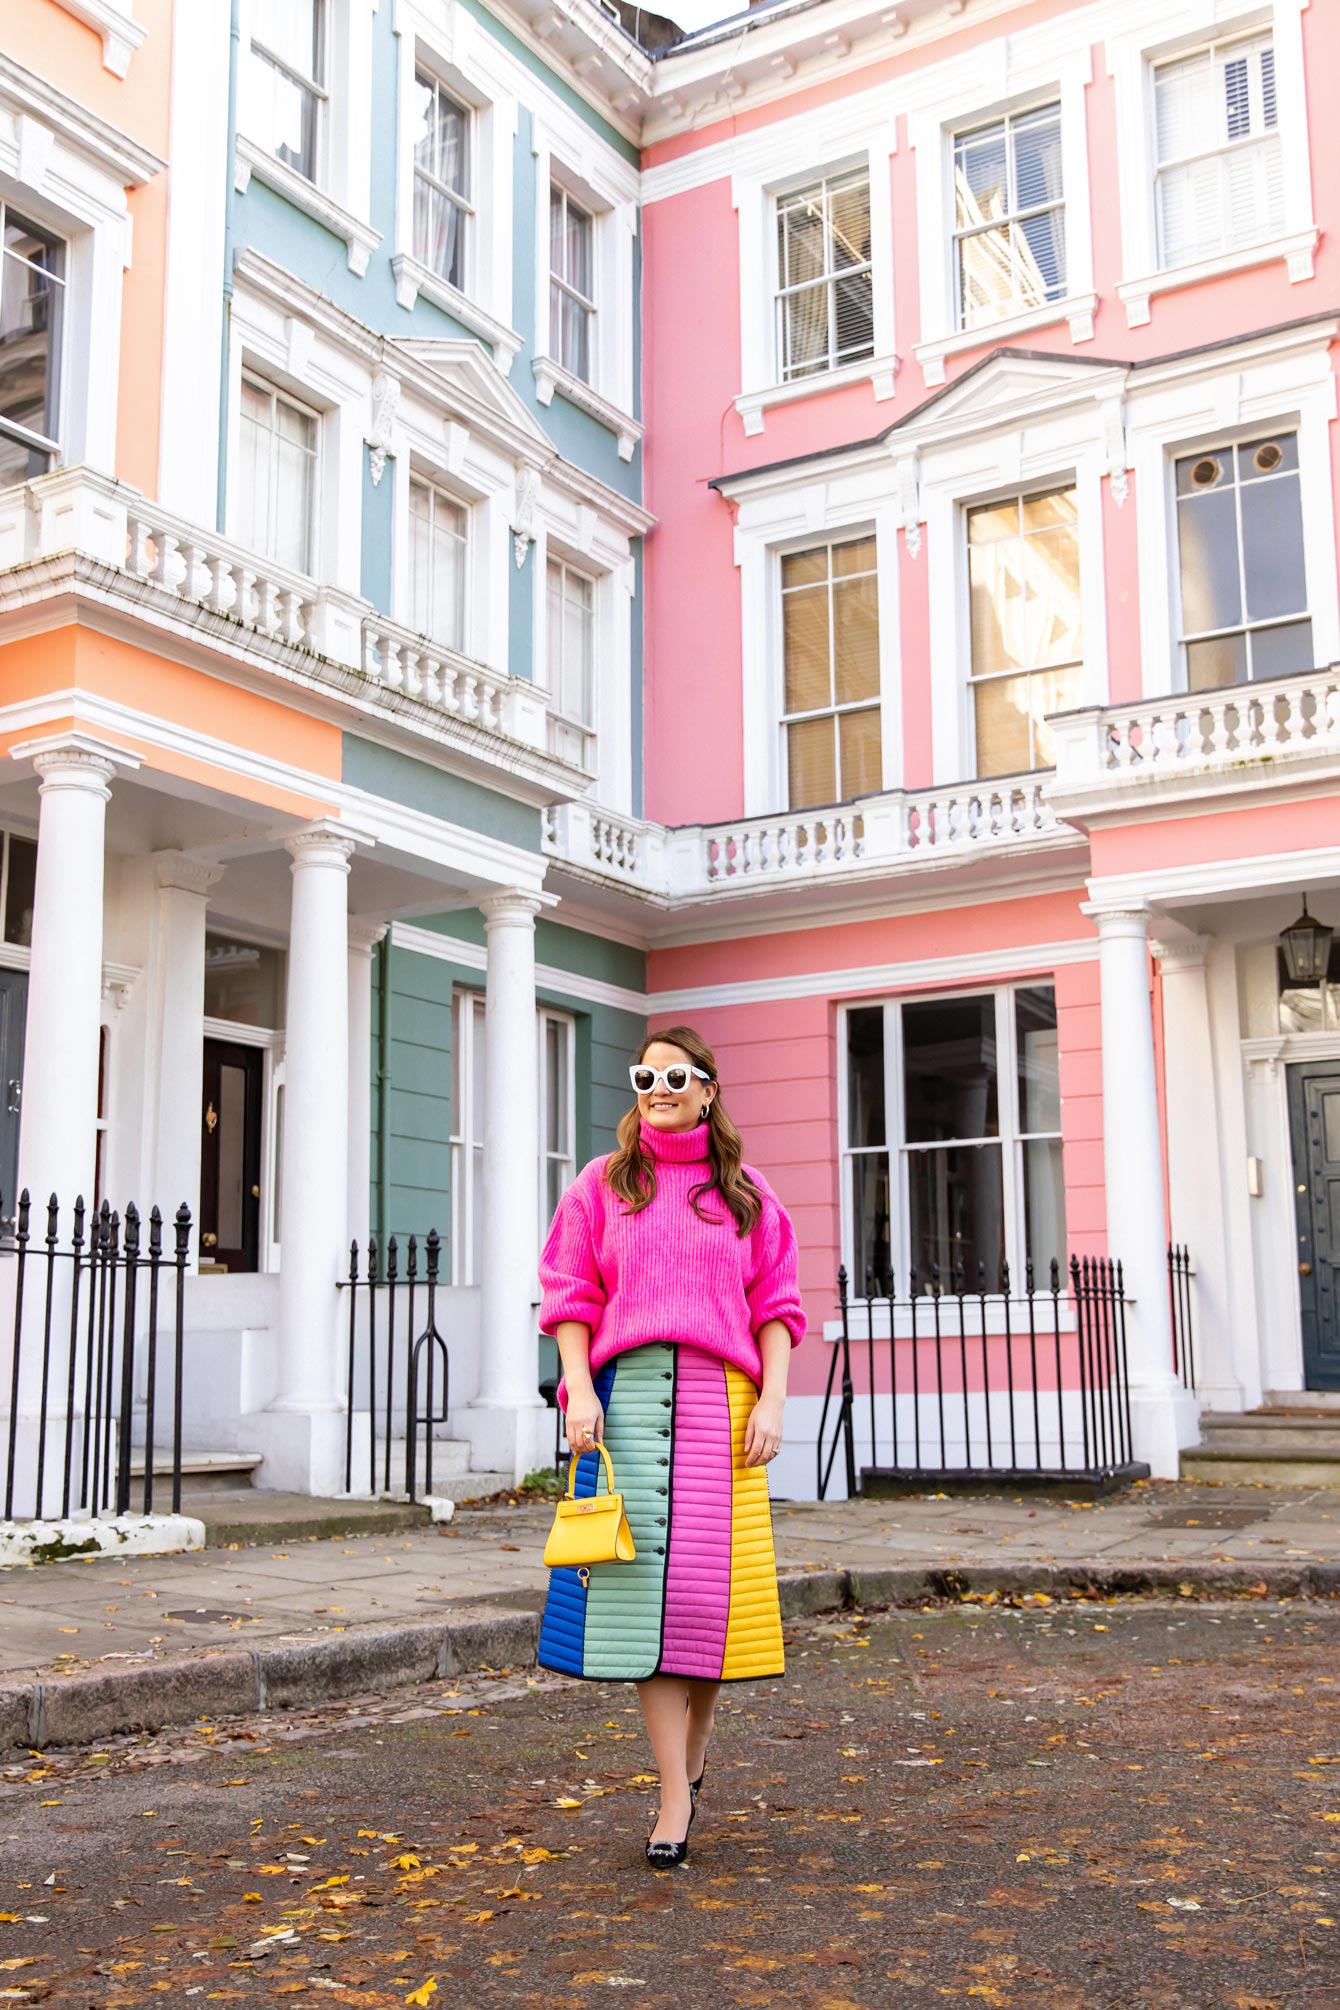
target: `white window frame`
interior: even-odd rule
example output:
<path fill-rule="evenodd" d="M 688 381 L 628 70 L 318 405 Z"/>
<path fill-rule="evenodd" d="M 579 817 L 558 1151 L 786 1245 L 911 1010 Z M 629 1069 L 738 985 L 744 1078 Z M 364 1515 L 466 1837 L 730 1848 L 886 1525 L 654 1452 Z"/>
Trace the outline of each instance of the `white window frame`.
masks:
<path fill-rule="evenodd" d="M 635 412 L 634 295 L 634 242 L 638 227 L 638 172 L 582 122 L 547 102 L 532 113 L 532 147 L 535 165 L 535 354 L 532 365 L 537 400 L 547 407 L 557 393 L 613 434 L 619 459 L 630 461 L 644 432 Z M 595 316 L 590 381 L 577 378 L 550 354 L 550 188 L 557 183 L 592 217 Z"/>
<path fill-rule="evenodd" d="M 474 1111 L 475 1041 L 483 1036 L 485 1007 L 483 992 L 472 986 L 455 986 L 452 995 L 453 1072 L 461 1086 L 460 1109 L 453 1095 L 449 1144 L 450 1210 L 450 1281 L 453 1286 L 477 1286 L 473 1258 L 475 1210 L 482 1205 L 482 1193 L 477 1192 L 473 1169 L 475 1150 L 483 1147 L 482 1114 Z"/>
<path fill-rule="evenodd" d="M 476 1287 L 481 1280 L 474 1274 L 473 1239 L 476 1209 L 482 1205 L 482 1192 L 476 1191 L 473 1153 L 481 1147 L 486 1151 L 482 1116 L 474 1110 L 475 1043 L 486 1036 L 484 993 L 474 986 L 456 985 L 452 994 L 453 1068 L 462 1085 L 461 1109 L 453 1096 L 450 1141 L 450 1281 L 453 1287 Z M 576 1170 L 575 1020 L 567 1014 L 541 1003 L 536 1010 L 538 1151 L 535 1169 L 535 1196 L 541 1242 L 549 1224 L 544 1205 L 544 1168 L 549 1155 L 545 1150 L 543 1115 L 545 1104 L 545 1025 L 550 1020 L 567 1027 L 566 1088 L 570 1152 L 564 1158 Z"/>
<path fill-rule="evenodd" d="M 968 519 L 972 509 L 995 504 L 1021 502 L 1073 488 L 1076 502 L 1076 536 L 1080 566 L 1081 631 L 1084 641 L 1078 662 L 1076 704 L 1061 708 L 1068 711 L 1085 702 L 1088 654 L 1086 625 L 1091 613 L 1091 596 L 1087 594 L 1085 577 L 1086 547 L 1077 482 L 1063 478 L 1054 482 L 1031 483 L 998 496 L 964 502 L 958 509 L 959 533 L 962 543 L 962 621 L 966 659 L 966 687 L 962 745 L 971 752 L 972 779 L 986 786 L 1008 780 L 1013 773 L 1035 774 L 1046 770 L 1035 768 L 990 776 L 982 775 L 976 741 L 976 688 L 1011 677 L 1045 675 L 1049 669 L 1067 669 L 1071 664 L 1021 666 L 1018 670 L 1001 670 L 975 676 L 972 663 L 970 554 Z"/>
<path fill-rule="evenodd" d="M 579 497 L 546 480 L 541 488 L 536 514 L 531 608 L 535 686 L 548 697 L 550 682 L 547 655 L 547 562 L 550 554 L 592 579 L 595 591 L 595 703 L 591 798 L 606 809 L 632 814 L 632 709 L 633 603 L 637 578 L 629 540 L 637 533 L 629 526 L 599 514 Z"/>
<path fill-rule="evenodd" d="M 1176 487 L 1176 462 L 1201 455 L 1231 455 L 1236 448 L 1271 438 L 1290 436 L 1299 450 L 1300 464 L 1297 474 L 1300 509 L 1300 534 L 1303 503 L 1300 436 L 1297 426 L 1285 425 L 1259 432 L 1256 428 L 1239 429 L 1169 457 L 1169 469 L 1173 487 L 1173 523 L 1177 541 L 1174 574 L 1176 610 L 1176 649 L 1180 670 L 1179 689 L 1189 690 L 1188 643 L 1224 635 L 1250 636 L 1313 619 L 1308 601 L 1307 552 L 1304 546 L 1304 606 L 1294 614 L 1253 620 L 1247 615 L 1245 591 L 1245 559 L 1241 521 L 1241 483 L 1235 474 L 1232 486 L 1239 493 L 1237 507 L 1239 586 L 1242 591 L 1242 618 L 1235 627 L 1187 635 L 1181 589 L 1180 510 Z M 1271 680 L 1250 678 L 1244 682 L 1261 683 Z"/>
<path fill-rule="evenodd" d="M 841 1247 L 854 1298 L 863 1297 L 865 1279 L 855 1271 L 855 1236 L 849 1168 L 854 1155 L 875 1157 L 880 1150 L 890 1162 L 890 1244 L 898 1296 L 906 1297 L 910 1264 L 910 1205 L 907 1158 L 901 1007 L 987 996 L 994 1000 L 997 1065 L 998 1118 L 1006 1258 L 1009 1264 L 1012 1296 L 1025 1289 L 1027 1247 L 1022 1145 L 1030 1139 L 1064 1139 L 1064 1125 L 1055 1132 L 1021 1133 L 1015 993 L 1042 988 L 1056 990 L 1055 973 L 1049 970 L 999 985 L 942 986 L 894 995 L 852 999 L 838 1006 L 837 1085 Z M 884 1012 L 885 1146 L 856 1154 L 849 1142 L 848 1014 L 871 1008 Z M 988 1303 L 1003 1294 L 988 1292 Z M 942 1280 L 942 1288 L 952 1289 L 952 1281 Z"/>
<path fill-rule="evenodd" d="M 1329 440 L 1337 409 L 1337 386 L 1328 352 L 1340 329 L 1340 320 L 1334 319 L 1278 337 L 1243 343 L 1241 352 L 1218 355 L 1192 380 L 1178 373 L 1165 383 L 1134 389 L 1127 399 L 1127 438 L 1140 507 L 1136 519 L 1143 696 L 1154 697 L 1186 689 L 1181 623 L 1174 461 L 1183 455 L 1241 439 L 1287 430 L 1297 433 L 1302 500 L 1304 565 L 1315 658 L 1319 665 L 1340 658 L 1340 585 L 1335 558 L 1337 530 Z"/>
<path fill-rule="evenodd" d="M 955 62 L 937 66 L 928 80 L 926 101 L 908 115 L 909 138 L 916 151 L 921 337 L 913 352 L 929 388 L 945 383 L 947 358 L 976 349 L 986 349 L 1040 328 L 1066 323 L 1076 346 L 1094 338 L 1095 295 L 1086 103 L 1092 68 L 1088 44 L 1057 57 L 1054 37 L 1005 37 Z M 1066 222 L 1067 292 L 1062 298 L 966 329 L 959 326 L 955 241 L 954 141 L 959 135 L 1000 118 L 1039 110 L 1052 103 L 1060 106 L 1063 204 Z"/>
<path fill-rule="evenodd" d="M 951 270 L 954 287 L 955 317 L 960 333 L 976 332 L 993 324 L 989 321 L 974 322 L 971 327 L 963 320 L 962 273 L 964 246 L 969 242 L 1017 227 L 1028 217 L 1059 212 L 1062 216 L 1063 244 L 1066 249 L 1066 274 L 1069 270 L 1067 208 L 1063 156 L 1061 193 L 1057 201 L 1007 208 L 1003 216 L 978 225 L 959 226 L 957 220 L 957 183 L 951 227 L 952 243 Z M 1058 132 L 1063 132 L 1063 116 L 1059 100 L 1007 111 L 957 127 L 950 136 L 951 163 L 960 145 L 999 127 L 1003 138 L 1011 198 L 1017 187 L 1015 130 L 1022 124 L 1044 113 L 1055 112 Z M 1036 307 L 1055 303 L 1014 304 L 1006 317 L 996 316 L 995 321 L 1035 311 Z"/>
<path fill-rule="evenodd" d="M 469 499 L 421 467 L 411 466 L 408 472 L 405 521 L 406 624 L 413 627 L 412 532 L 412 504 L 414 487 L 426 489 L 430 495 L 463 512 L 464 532 L 462 537 L 461 574 L 460 638 L 457 643 L 430 630 L 417 630 L 444 649 L 465 655 L 471 638 L 473 606 L 476 596 L 473 575 L 476 557 L 472 506 Z"/>
<path fill-rule="evenodd" d="M 732 203 L 738 214 L 741 330 L 740 391 L 734 402 L 748 437 L 764 432 L 768 410 L 852 384 L 869 384 L 875 401 L 892 398 L 899 359 L 895 352 L 891 159 L 897 145 L 893 119 L 854 134 L 831 116 L 827 122 L 801 137 L 788 120 L 772 130 L 762 159 L 752 172 L 738 172 L 731 178 Z M 783 377 L 779 311 L 778 200 L 798 187 L 854 171 L 867 173 L 870 193 L 873 356 L 787 381 Z M 796 145 L 808 145 L 812 165 L 796 173 Z"/>
<path fill-rule="evenodd" d="M 885 696 L 883 676 L 883 614 L 879 538 L 876 526 L 840 534 L 826 534 L 808 541 L 798 541 L 793 549 L 776 549 L 775 558 L 779 658 L 777 728 L 779 744 L 776 759 L 786 809 L 793 814 L 818 813 L 832 804 L 796 805 L 790 799 L 789 726 L 814 717 L 836 721 L 843 713 L 876 709 L 880 719 L 881 793 L 888 787 L 885 768 Z M 880 669 L 879 688 L 873 698 L 839 703 L 808 713 L 790 714 L 785 709 L 785 558 L 825 550 L 830 553 L 836 548 L 865 540 L 872 538 L 876 548 L 874 569 Z M 830 676 L 836 683 L 836 663 L 832 651 L 832 587 L 835 583 L 830 556 L 827 583 L 829 588 Z M 834 805 L 853 799 L 847 791 L 834 798 Z"/>
<path fill-rule="evenodd" d="M 123 275 L 132 258 L 129 193 L 150 182 L 165 163 L 47 81 L 39 87 L 18 71 L 0 77 L 0 190 L 14 206 L 66 242 L 66 317 L 57 404 L 60 426 L 58 466 L 86 463 L 107 474 L 115 473 L 122 321 Z"/>
<path fill-rule="evenodd" d="M 857 163 L 854 167 L 797 178 L 789 187 L 774 192 L 774 336 L 778 378 L 789 386 L 802 382 L 809 383 L 874 363 L 874 312 L 873 209 L 868 163 Z M 837 268 L 828 264 L 829 240 L 825 242 L 826 269 L 820 279 L 794 282 L 784 287 L 781 266 L 781 220 L 784 209 L 793 198 L 819 191 L 826 201 L 832 188 L 843 183 L 864 185 L 872 232 L 871 257 L 860 267 Z M 821 284 L 824 288 L 829 341 L 826 358 L 810 365 L 786 363 L 786 299 L 791 293 Z M 835 349 L 837 311 L 834 298 L 840 281 L 864 272 L 871 284 L 871 356 L 840 360 Z"/>
<path fill-rule="evenodd" d="M 576 1175 L 576 1023 L 572 1015 L 542 1003 L 537 1010 L 537 1030 L 539 1109 L 538 1208 L 541 1245 L 550 1226 L 551 1212 L 547 1205 L 547 1168 L 551 1162 L 567 1168 L 564 1191 Z M 546 1032 L 550 1023 L 562 1029 L 563 1047 L 563 1079 L 560 1091 L 564 1104 L 569 1148 L 566 1153 L 550 1149 L 545 1136 L 545 1117 L 549 1088 L 546 1047 Z"/>
<path fill-rule="evenodd" d="M 325 49 L 326 131 L 315 184 L 276 157 L 247 131 L 254 118 L 248 91 L 252 40 L 262 40 L 266 0 L 238 0 L 238 39 L 246 60 L 241 64 L 233 184 L 244 195 L 253 175 L 345 242 L 348 270 L 362 277 L 382 235 L 371 226 L 372 93 L 368 85 L 373 63 L 373 7 L 365 0 L 325 0 Z"/>
<path fill-rule="evenodd" d="M 247 382 L 267 392 L 276 400 L 283 399 L 313 421 L 315 444 L 311 462 L 311 518 L 307 563 L 297 570 L 304 579 L 321 577 L 324 414 L 317 407 L 295 394 L 269 374 L 244 363 L 240 374 L 235 433 L 236 453 L 230 464 L 233 472 L 230 484 L 230 516 L 236 525 L 241 506 L 241 387 Z M 265 564 L 289 571 L 269 553 L 257 553 Z"/>
<path fill-rule="evenodd" d="M 422 182 L 457 214 L 461 243 L 459 285 L 433 267 L 427 268 L 453 292 L 469 292 L 471 267 L 476 251 L 474 239 L 479 224 L 474 198 L 477 176 L 475 159 L 476 137 L 474 109 L 451 89 L 445 80 L 427 64 L 415 62 L 413 82 L 415 92 L 427 86 L 436 104 L 445 101 L 462 121 L 463 187 L 454 188 L 421 165 L 411 150 L 412 195 L 410 228 L 413 234 L 418 208 L 418 184 Z M 429 266 L 415 242 L 411 252 L 419 264 Z"/>
<path fill-rule="evenodd" d="M 514 208 L 514 145 L 518 122 L 516 80 L 492 37 L 462 9 L 442 0 L 398 0 L 395 27 L 399 40 L 399 125 L 396 214 L 392 262 L 398 305 L 411 313 L 420 297 L 441 309 L 489 346 L 498 369 L 508 373 L 523 340 L 513 327 L 512 236 Z M 416 73 L 425 70 L 470 114 L 470 200 L 473 212 L 468 238 L 464 283 L 458 289 L 415 256 L 413 227 L 415 167 L 410 115 Z"/>
<path fill-rule="evenodd" d="M 556 340 L 554 319 L 557 295 L 576 304 L 584 321 L 588 369 L 584 375 L 561 357 L 556 358 L 560 368 L 590 387 L 594 375 L 599 349 L 600 322 L 597 295 L 598 289 L 596 267 L 597 231 L 595 214 L 578 200 L 562 179 L 551 180 L 549 196 L 550 234 L 549 286 L 540 312 L 547 312 L 546 346 L 551 354 L 562 346 L 561 336 Z M 590 294 L 584 294 L 569 274 L 554 267 L 553 211 L 556 198 L 566 220 L 571 213 L 588 226 L 592 277 Z"/>
<path fill-rule="evenodd" d="M 267 16 L 263 6 L 254 13 L 246 57 L 254 75 L 257 63 L 281 74 L 311 100 L 313 108 L 312 173 L 303 177 L 319 188 L 326 177 L 326 160 L 329 141 L 329 86 L 331 10 L 330 0 L 308 0 L 313 9 L 314 36 L 320 57 L 320 74 L 308 74 L 295 68 L 267 44 L 265 32 Z"/>
<path fill-rule="evenodd" d="M 1160 5 L 1142 0 L 1137 25 L 1106 40 L 1106 66 L 1115 83 L 1117 114 L 1117 167 L 1122 244 L 1122 277 L 1115 288 L 1131 328 L 1149 323 L 1152 300 L 1161 293 L 1271 263 L 1282 262 L 1292 285 L 1311 279 L 1319 234 L 1314 217 L 1303 57 L 1302 14 L 1309 0 L 1277 0 L 1233 13 L 1229 0 L 1169 0 Z M 1284 185 L 1285 224 L 1280 236 L 1177 267 L 1160 267 L 1158 246 L 1153 67 L 1239 34 L 1272 36 Z"/>
<path fill-rule="evenodd" d="M 579 764 L 588 772 L 594 772 L 598 755 L 601 702 L 600 680 L 600 594 L 598 578 L 588 567 L 569 558 L 559 547 L 547 547 L 544 561 L 544 671 L 551 721 L 560 722 L 571 730 L 584 731 L 587 740 L 586 759 Z M 585 583 L 590 589 L 591 614 L 590 627 L 590 717 L 586 722 L 558 710 L 555 686 L 555 666 L 549 661 L 548 620 L 549 569 L 553 566 L 561 568 L 565 580 L 569 574 Z"/>
<path fill-rule="evenodd" d="M 56 327 L 48 345 L 48 417 L 55 420 L 50 431 L 37 432 L 12 420 L 0 421 L 0 439 L 6 444 L 48 457 L 45 472 L 53 471 L 61 462 L 61 435 L 64 416 L 64 357 L 69 311 L 68 271 L 70 264 L 70 245 L 64 234 L 38 227 L 59 249 L 59 271 L 48 274 L 48 285 L 56 305 Z M 11 262 L 30 272 L 42 270 L 0 242 L 0 286 Z M 0 224 L 11 211 L 36 225 L 39 220 L 28 217 L 20 202 L 12 199 L 0 187 Z"/>

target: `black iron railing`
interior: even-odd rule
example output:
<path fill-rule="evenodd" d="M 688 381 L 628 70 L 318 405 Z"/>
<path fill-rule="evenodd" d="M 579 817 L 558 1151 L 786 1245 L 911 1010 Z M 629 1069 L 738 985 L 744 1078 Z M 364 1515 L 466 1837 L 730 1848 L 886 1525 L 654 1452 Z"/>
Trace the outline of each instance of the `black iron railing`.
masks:
<path fill-rule="evenodd" d="M 434 1492 L 434 1436 L 448 1419 L 450 1366 L 447 1344 L 436 1323 L 442 1244 L 435 1228 L 422 1239 L 412 1234 L 405 1245 L 403 1266 L 399 1239 L 392 1234 L 383 1248 L 371 1237 L 362 1253 L 357 1242 L 351 1243 L 349 1271 L 340 1286 L 348 1292 L 347 1402 L 345 1491 L 405 1494 L 412 1501 Z M 403 1473 L 397 1448 L 403 1446 Z"/>
<path fill-rule="evenodd" d="M 45 1206 L 45 1229 L 34 1228 L 31 1197 L 25 1188 L 0 1246 L 0 1288 L 10 1340 L 3 1473 L 4 1520 L 129 1513 L 154 1511 L 156 1480 L 169 1479 L 173 1513 L 181 1508 L 184 1290 L 192 1220 L 183 1203 L 166 1232 L 159 1208 L 153 1207 L 146 1226 L 133 1203 L 120 1215 L 105 1203 L 90 1214 L 79 1197 L 64 1224 L 56 1195 Z M 170 1415 L 168 1466 L 159 1466 L 159 1433 L 165 1407 Z M 135 1441 L 142 1442 L 142 1485 L 132 1485 Z"/>
<path fill-rule="evenodd" d="M 1186 1245 L 1170 1244 L 1168 1251 L 1168 1264 L 1174 1358 L 1174 1367 L 1184 1388 L 1194 1392 L 1196 1385 L 1193 1321 L 1193 1283 L 1195 1271 Z"/>
<path fill-rule="evenodd" d="M 999 1290 L 989 1292 L 982 1272 L 974 1290 L 961 1270 L 945 1280 L 938 1271 L 911 1274 L 901 1296 L 891 1275 L 868 1275 L 863 1296 L 853 1302 L 845 1266 L 838 1275 L 841 1332 L 833 1346 L 817 1441 L 817 1492 L 824 1499 L 841 1449 L 848 1494 L 884 1485 L 938 1481 L 1011 1484 L 1040 1479 L 1093 1484 L 1139 1473 L 1132 1459 L 1124 1293 L 1120 1262 L 1078 1256 L 1070 1262 L 1067 1289 L 1056 1261 L 1040 1286 L 1029 1265 L 1023 1292 L 1012 1292 L 1007 1266 Z"/>

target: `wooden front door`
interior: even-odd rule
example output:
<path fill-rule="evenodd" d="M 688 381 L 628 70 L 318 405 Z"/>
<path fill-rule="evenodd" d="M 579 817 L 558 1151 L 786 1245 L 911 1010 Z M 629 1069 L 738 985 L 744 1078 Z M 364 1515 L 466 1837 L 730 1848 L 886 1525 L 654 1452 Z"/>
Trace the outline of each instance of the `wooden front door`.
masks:
<path fill-rule="evenodd" d="M 1311 1391 L 1340 1391 L 1340 1093 L 1340 1061 L 1294 1064 L 1287 1070 L 1296 1213 L 1296 1254 L 1303 1338 L 1304 1386 Z"/>
<path fill-rule="evenodd" d="M 259 1250 L 263 1053 L 257 1048 L 210 1039 L 204 1041 L 200 1231 L 200 1261 L 222 1264 L 231 1272 L 255 1272 L 259 1266 Z"/>

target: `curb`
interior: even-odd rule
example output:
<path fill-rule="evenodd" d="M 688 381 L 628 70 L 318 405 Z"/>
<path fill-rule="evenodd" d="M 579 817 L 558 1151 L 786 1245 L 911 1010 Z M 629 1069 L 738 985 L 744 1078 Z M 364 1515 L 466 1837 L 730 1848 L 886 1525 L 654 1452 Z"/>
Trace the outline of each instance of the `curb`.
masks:
<path fill-rule="evenodd" d="M 471 1672 L 529 1667 L 535 1663 L 540 1612 L 512 1609 L 474 1618 L 352 1627 L 340 1634 L 283 1636 L 252 1651 L 211 1651 L 143 1666 L 0 1685 L 0 1751 L 83 1745 L 116 1736 L 274 1710 L 296 1709 Z M 1129 1563 L 1116 1564 L 961 1565 L 942 1569 L 917 1566 L 784 1573 L 778 1580 L 782 1618 L 790 1620 L 847 1610 L 953 1602 L 1129 1596 L 1277 1599 L 1340 1597 L 1340 1565 Z"/>

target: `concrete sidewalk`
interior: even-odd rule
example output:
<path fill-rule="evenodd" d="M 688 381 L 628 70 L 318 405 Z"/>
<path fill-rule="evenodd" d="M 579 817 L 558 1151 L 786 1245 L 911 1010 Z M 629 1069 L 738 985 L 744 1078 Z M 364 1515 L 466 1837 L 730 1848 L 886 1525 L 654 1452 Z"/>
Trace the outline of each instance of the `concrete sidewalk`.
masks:
<path fill-rule="evenodd" d="M 482 1665 L 523 1665 L 531 1659 L 546 1580 L 541 1555 L 551 1504 L 464 1508 L 451 1525 L 326 1539 L 301 1536 L 172 1556 L 63 1562 L 0 1575 L 0 1746 L 70 1742 L 232 1711 L 294 1706 Z M 823 1505 L 778 1503 L 775 1523 L 786 1613 L 944 1598 L 1138 1594 L 1340 1596 L 1340 1499 L 1333 1491 L 1151 1482 L 1105 1501 L 936 1496 Z"/>

